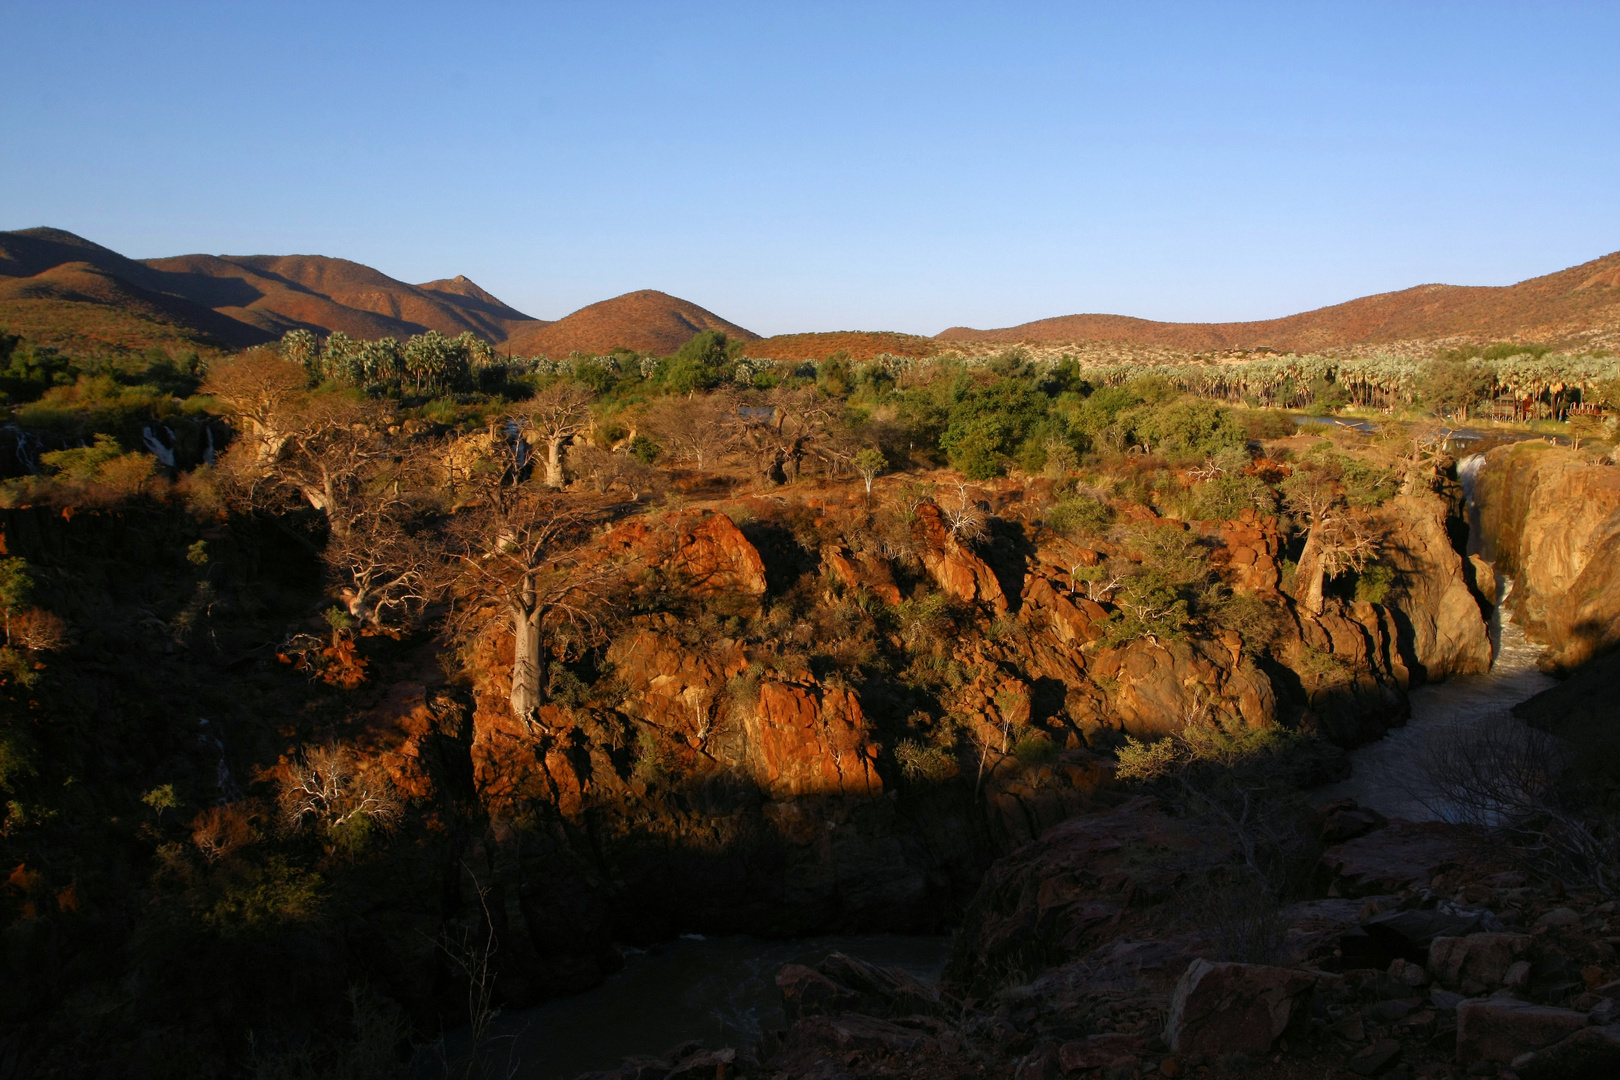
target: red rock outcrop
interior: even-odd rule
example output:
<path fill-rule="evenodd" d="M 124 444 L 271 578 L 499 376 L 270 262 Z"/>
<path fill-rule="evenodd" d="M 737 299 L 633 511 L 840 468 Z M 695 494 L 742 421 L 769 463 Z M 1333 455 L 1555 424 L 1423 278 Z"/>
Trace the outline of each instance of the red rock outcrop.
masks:
<path fill-rule="evenodd" d="M 942 591 L 959 600 L 970 603 L 984 603 L 998 614 L 1007 612 L 1009 604 L 1001 585 L 989 565 L 956 539 L 944 524 L 938 507 L 930 502 L 919 507 L 913 529 L 921 561 Z"/>
<path fill-rule="evenodd" d="M 841 544 L 829 544 L 822 551 L 823 565 L 830 574 L 846 588 L 852 591 L 865 590 L 890 605 L 898 605 L 902 598 L 887 560 L 880 555 L 870 551 L 852 552 Z"/>
<path fill-rule="evenodd" d="M 1111 727 L 1140 738 L 1157 738 L 1178 732 L 1190 722 L 1214 719 L 1226 726 L 1267 727 L 1276 722 L 1277 701 L 1270 680 L 1229 643 L 1196 639 L 1155 642 L 1140 638 L 1120 648 L 1099 650 L 1088 666 L 1088 675 L 1106 692 L 1106 710 L 1093 717 L 1098 726 Z"/>
<path fill-rule="evenodd" d="M 1216 534 L 1220 545 L 1212 554 L 1211 561 L 1217 568 L 1222 569 L 1234 591 L 1265 594 L 1276 592 L 1280 582 L 1281 540 L 1274 517 L 1263 516 L 1251 507 L 1243 510 L 1236 519 L 1221 523 Z"/>
<path fill-rule="evenodd" d="M 694 513 L 674 514 L 658 519 L 637 518 L 617 528 L 602 540 L 603 546 L 608 552 L 630 551 L 658 565 L 673 576 L 694 596 L 737 595 L 748 597 L 763 597 L 767 587 L 765 567 L 760 555 L 729 517 L 705 509 Z"/>
<path fill-rule="evenodd" d="M 1620 467 L 1592 462 L 1576 452 L 1531 441 L 1490 450 L 1475 482 L 1483 554 L 1499 572 L 1515 578 L 1510 604 L 1529 637 L 1548 646 L 1542 665 L 1553 672 L 1566 672 L 1620 644 Z"/>
<path fill-rule="evenodd" d="M 776 798 L 834 794 L 873 797 L 882 794 L 882 782 L 876 771 L 877 748 L 868 740 L 867 725 L 855 693 L 842 688 L 767 681 L 760 684 L 758 701 L 746 720 L 749 764 L 760 787 Z"/>
<path fill-rule="evenodd" d="M 1447 505 L 1439 497 L 1431 496 L 1400 496 L 1387 505 L 1384 520 L 1388 529 L 1382 555 L 1397 571 L 1397 580 L 1389 604 L 1408 626 L 1411 654 L 1425 679 L 1436 681 L 1455 674 L 1488 672 L 1493 655 L 1480 599 L 1494 603 L 1494 596 L 1482 598 L 1469 586 L 1475 571 L 1453 547 L 1447 531 Z"/>

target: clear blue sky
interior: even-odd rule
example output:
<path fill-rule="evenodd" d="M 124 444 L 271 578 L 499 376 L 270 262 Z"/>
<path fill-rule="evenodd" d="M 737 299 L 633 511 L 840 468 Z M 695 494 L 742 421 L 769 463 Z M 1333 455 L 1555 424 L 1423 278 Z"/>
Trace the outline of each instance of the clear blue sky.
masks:
<path fill-rule="evenodd" d="M 528 313 L 547 318 L 631 289 L 654 287 L 688 298 L 761 333 L 850 328 L 936 332 L 956 322 L 985 327 L 1090 310 L 1187 321 L 1270 317 L 1422 282 L 1505 284 L 1620 250 L 1620 4 L 1492 3 L 774 3 L 90 3 L 0 0 L 7 84 L 0 96 L 0 227 L 62 226 L 138 258 L 183 253 L 319 253 L 359 260 L 410 282 L 463 273 Z"/>

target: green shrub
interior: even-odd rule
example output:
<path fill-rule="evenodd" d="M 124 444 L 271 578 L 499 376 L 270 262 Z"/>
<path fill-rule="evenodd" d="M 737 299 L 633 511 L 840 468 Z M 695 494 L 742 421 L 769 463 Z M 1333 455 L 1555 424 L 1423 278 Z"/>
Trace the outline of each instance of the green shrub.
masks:
<path fill-rule="evenodd" d="M 661 446 L 643 434 L 637 434 L 631 441 L 629 448 L 630 453 L 644 464 L 650 465 L 655 462 L 662 452 Z"/>
<path fill-rule="evenodd" d="M 1100 500 L 1080 495 L 1074 495 L 1059 501 L 1046 515 L 1047 526 L 1066 536 L 1095 535 L 1101 532 L 1113 518 L 1113 510 Z"/>
<path fill-rule="evenodd" d="M 1193 486 L 1189 493 L 1188 505 L 1194 519 L 1210 521 L 1223 521 L 1235 518 L 1246 508 L 1252 507 L 1263 511 L 1275 508 L 1275 496 L 1264 482 L 1253 476 L 1225 475 Z"/>
<path fill-rule="evenodd" d="M 1298 425 L 1289 415 L 1280 410 L 1272 409 L 1250 408 L 1233 413 L 1235 420 L 1250 440 L 1271 440 L 1287 438 L 1298 433 Z"/>
<path fill-rule="evenodd" d="M 88 482 L 93 479 L 98 467 L 122 455 L 123 451 L 116 438 L 103 434 L 97 434 L 91 446 L 48 452 L 40 455 L 40 461 L 48 473 L 69 481 Z"/>
<path fill-rule="evenodd" d="M 1013 746 L 1013 754 L 1023 763 L 1027 765 L 1045 764 L 1056 760 L 1058 756 L 1058 746 L 1049 736 L 1040 731 L 1030 730 L 1020 736 Z"/>
<path fill-rule="evenodd" d="M 1122 418 L 1129 426 L 1134 439 L 1158 452 L 1174 456 L 1209 455 L 1228 447 L 1240 446 L 1247 436 L 1231 419 L 1227 410 L 1208 400 L 1193 398 L 1157 405 L 1143 405 L 1132 410 Z"/>
<path fill-rule="evenodd" d="M 1375 604 L 1384 604 L 1395 580 L 1395 570 L 1386 564 L 1376 563 L 1366 567 L 1357 577 L 1355 584 L 1354 599 Z"/>
<path fill-rule="evenodd" d="M 941 782 L 954 776 L 958 770 L 955 756 L 941 746 L 922 743 L 916 740 L 906 739 L 897 743 L 895 755 L 904 776 L 913 781 Z"/>

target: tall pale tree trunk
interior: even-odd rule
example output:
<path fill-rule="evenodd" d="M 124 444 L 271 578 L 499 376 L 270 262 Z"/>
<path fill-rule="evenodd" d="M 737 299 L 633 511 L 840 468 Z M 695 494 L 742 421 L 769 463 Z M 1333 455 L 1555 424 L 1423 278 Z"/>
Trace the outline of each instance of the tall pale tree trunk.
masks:
<path fill-rule="evenodd" d="M 510 704 L 515 717 L 532 722 L 543 700 L 542 691 L 544 671 L 539 609 L 530 606 L 528 610 L 513 609 L 514 657 L 511 680 Z"/>
<path fill-rule="evenodd" d="M 1304 586 L 1301 596 L 1304 607 L 1313 614 L 1320 615 L 1324 608 L 1325 568 L 1319 533 L 1320 523 L 1313 523 L 1299 561 L 1296 573 L 1296 590 L 1301 582 Z"/>
<path fill-rule="evenodd" d="M 548 440 L 548 451 L 546 473 L 546 485 L 559 490 L 565 486 L 565 478 L 563 464 L 563 448 L 565 440 L 561 438 L 553 438 Z"/>

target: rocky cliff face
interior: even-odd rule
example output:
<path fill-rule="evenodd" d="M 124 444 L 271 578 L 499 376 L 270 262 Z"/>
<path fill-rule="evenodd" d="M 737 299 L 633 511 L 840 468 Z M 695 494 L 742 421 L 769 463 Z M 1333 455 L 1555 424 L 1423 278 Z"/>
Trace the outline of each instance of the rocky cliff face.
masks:
<path fill-rule="evenodd" d="M 1620 643 L 1620 468 L 1587 460 L 1582 454 L 1536 442 L 1524 442 L 1490 450 L 1476 480 L 1476 496 L 1480 509 L 1481 554 L 1501 573 L 1515 577 L 1512 601 L 1516 619 L 1532 639 L 1548 646 L 1542 666 L 1556 673 L 1568 672 Z"/>
<path fill-rule="evenodd" d="M 1458 506 L 1436 496 L 1401 496 L 1388 506 L 1385 558 L 1398 574 L 1391 609 L 1396 614 L 1402 653 L 1419 681 L 1439 680 L 1454 674 L 1484 673 L 1490 669 L 1492 650 L 1484 614 L 1495 601 L 1494 581 L 1486 592 L 1478 588 L 1475 567 L 1454 548 L 1450 525 L 1459 518 Z"/>
<path fill-rule="evenodd" d="M 1074 569 L 1138 557 L 1121 538 L 1074 541 L 1040 527 L 1040 498 L 1007 482 L 978 491 L 989 532 L 977 540 L 955 535 L 933 503 L 886 527 L 856 498 L 746 499 L 724 509 L 639 517 L 604 536 L 602 548 L 639 560 L 627 616 L 594 660 L 555 653 L 552 700 L 527 724 L 506 707 L 511 638 L 497 626 L 468 656 L 466 690 L 418 688 L 417 704 L 394 703 L 408 740 L 398 759 L 425 791 L 436 782 L 420 764 L 452 745 L 464 756 L 469 811 L 484 833 L 468 841 L 489 871 L 506 931 L 511 1001 L 588 985 L 613 967 L 609 940 L 647 941 L 681 931 L 797 934 L 840 929 L 940 930 L 954 923 L 990 861 L 1111 800 L 1112 750 L 1126 735 L 1151 741 L 1196 723 L 1236 731 L 1300 725 L 1346 747 L 1377 737 L 1406 714 L 1406 686 L 1489 664 L 1483 620 L 1449 536 L 1450 505 L 1436 497 L 1401 499 L 1385 508 L 1398 584 L 1385 605 L 1331 599 L 1321 616 L 1300 611 L 1280 588 L 1285 544 L 1274 519 L 1247 510 L 1232 522 L 1181 523 L 1133 510 L 1148 526 L 1182 534 L 1232 593 L 1259 601 L 1260 625 L 1108 643 L 1110 604 L 1089 599 Z M 1323 780 L 1341 766 L 1322 758 Z"/>

